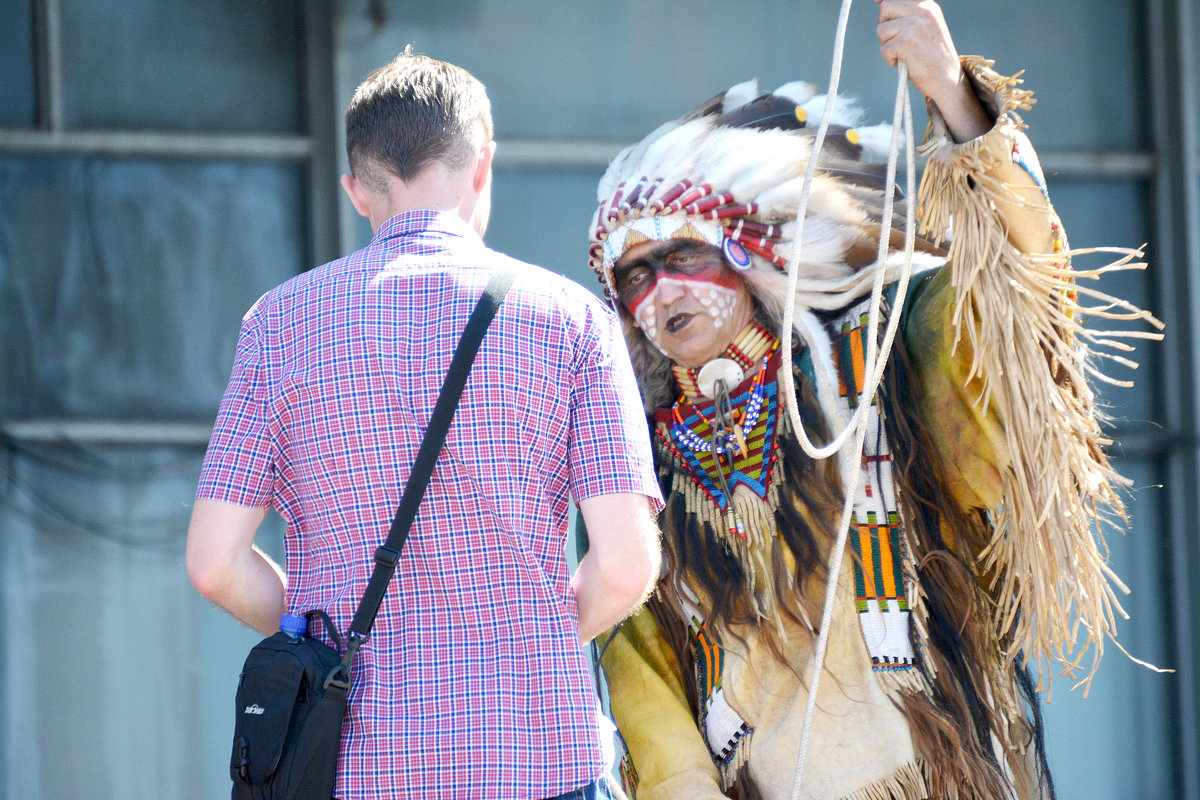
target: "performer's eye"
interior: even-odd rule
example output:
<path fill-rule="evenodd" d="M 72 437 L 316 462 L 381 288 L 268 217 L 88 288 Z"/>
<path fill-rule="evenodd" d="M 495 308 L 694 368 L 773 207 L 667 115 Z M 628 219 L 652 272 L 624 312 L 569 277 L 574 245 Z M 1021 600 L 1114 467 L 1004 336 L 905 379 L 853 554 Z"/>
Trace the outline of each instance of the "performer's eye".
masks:
<path fill-rule="evenodd" d="M 686 271 L 694 268 L 702 260 L 701 253 L 693 250 L 679 250 L 668 255 L 666 259 L 666 263 L 673 268 L 680 271 Z"/>
<path fill-rule="evenodd" d="M 664 260 L 668 267 L 673 271 L 684 274 L 696 274 L 709 267 L 714 261 L 713 249 L 697 243 L 693 246 L 683 247 L 670 253 Z M 719 251 L 715 256 L 719 262 Z"/>
<path fill-rule="evenodd" d="M 647 287 L 653 276 L 653 271 L 647 266 L 640 265 L 631 267 L 618 275 L 616 279 L 618 291 L 624 296 L 636 296 Z"/>

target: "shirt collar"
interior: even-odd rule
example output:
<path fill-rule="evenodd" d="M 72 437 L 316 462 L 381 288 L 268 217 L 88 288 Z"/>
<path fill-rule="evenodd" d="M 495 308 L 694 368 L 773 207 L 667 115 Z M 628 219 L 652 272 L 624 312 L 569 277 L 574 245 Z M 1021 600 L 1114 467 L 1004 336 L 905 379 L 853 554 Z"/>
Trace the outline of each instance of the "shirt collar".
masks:
<path fill-rule="evenodd" d="M 397 214 L 382 224 L 373 236 L 371 245 L 393 238 L 418 235 L 424 233 L 435 233 L 455 236 L 470 240 L 481 241 L 477 233 L 471 225 L 459 217 L 456 211 L 448 210 L 418 209 Z"/>

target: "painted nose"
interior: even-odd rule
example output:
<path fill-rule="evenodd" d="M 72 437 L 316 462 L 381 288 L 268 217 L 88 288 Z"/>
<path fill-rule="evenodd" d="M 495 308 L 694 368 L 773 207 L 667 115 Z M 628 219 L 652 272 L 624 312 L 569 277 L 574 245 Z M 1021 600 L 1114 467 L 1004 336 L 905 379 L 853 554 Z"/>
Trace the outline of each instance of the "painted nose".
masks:
<path fill-rule="evenodd" d="M 677 279 L 663 276 L 659 279 L 656 285 L 659 302 L 665 305 L 673 302 L 683 296 L 685 292 L 685 288 L 683 283 Z"/>

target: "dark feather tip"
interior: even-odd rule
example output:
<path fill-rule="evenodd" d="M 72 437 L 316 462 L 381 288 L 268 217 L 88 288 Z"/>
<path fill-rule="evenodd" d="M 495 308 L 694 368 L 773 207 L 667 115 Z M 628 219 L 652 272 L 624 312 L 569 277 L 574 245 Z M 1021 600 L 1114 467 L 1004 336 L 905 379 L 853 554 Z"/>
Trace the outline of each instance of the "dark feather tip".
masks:
<path fill-rule="evenodd" d="M 794 130 L 805 127 L 805 111 L 793 101 L 780 96 L 767 94 L 759 97 L 718 117 L 715 125 L 739 128 Z"/>

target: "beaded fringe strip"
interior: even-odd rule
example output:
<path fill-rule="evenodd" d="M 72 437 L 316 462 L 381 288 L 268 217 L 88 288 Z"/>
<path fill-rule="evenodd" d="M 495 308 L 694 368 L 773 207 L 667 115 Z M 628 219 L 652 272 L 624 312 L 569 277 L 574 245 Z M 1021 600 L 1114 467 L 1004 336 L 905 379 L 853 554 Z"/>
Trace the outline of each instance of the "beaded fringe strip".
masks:
<path fill-rule="evenodd" d="M 923 670 L 926 666 L 928 659 L 921 659 L 921 655 L 918 650 L 917 660 L 910 668 L 901 670 L 874 670 L 874 673 L 886 691 L 897 691 L 912 694 L 931 694 L 932 690 L 930 683 Z"/>
<path fill-rule="evenodd" d="M 727 792 L 733 785 L 742 769 L 746 767 L 750 759 L 751 749 L 755 733 L 751 730 L 742 736 L 734 753 L 727 763 L 720 765 L 719 770 L 721 779 L 722 791 Z"/>
<path fill-rule="evenodd" d="M 705 490 L 686 471 L 675 472 L 671 490 L 684 496 L 686 512 L 712 527 L 726 541 L 746 571 L 757 613 L 760 618 L 777 621 L 770 554 L 772 543 L 777 532 L 776 513 L 780 506 L 779 490 L 774 480 L 768 483 L 766 501 L 760 499 L 749 487 L 739 484 L 733 491 L 729 501 L 730 509 L 740 515 L 745 525 L 745 537 L 731 535 L 729 513 L 719 509 Z M 659 457 L 666 459 L 674 458 L 670 452 L 660 452 Z"/>

